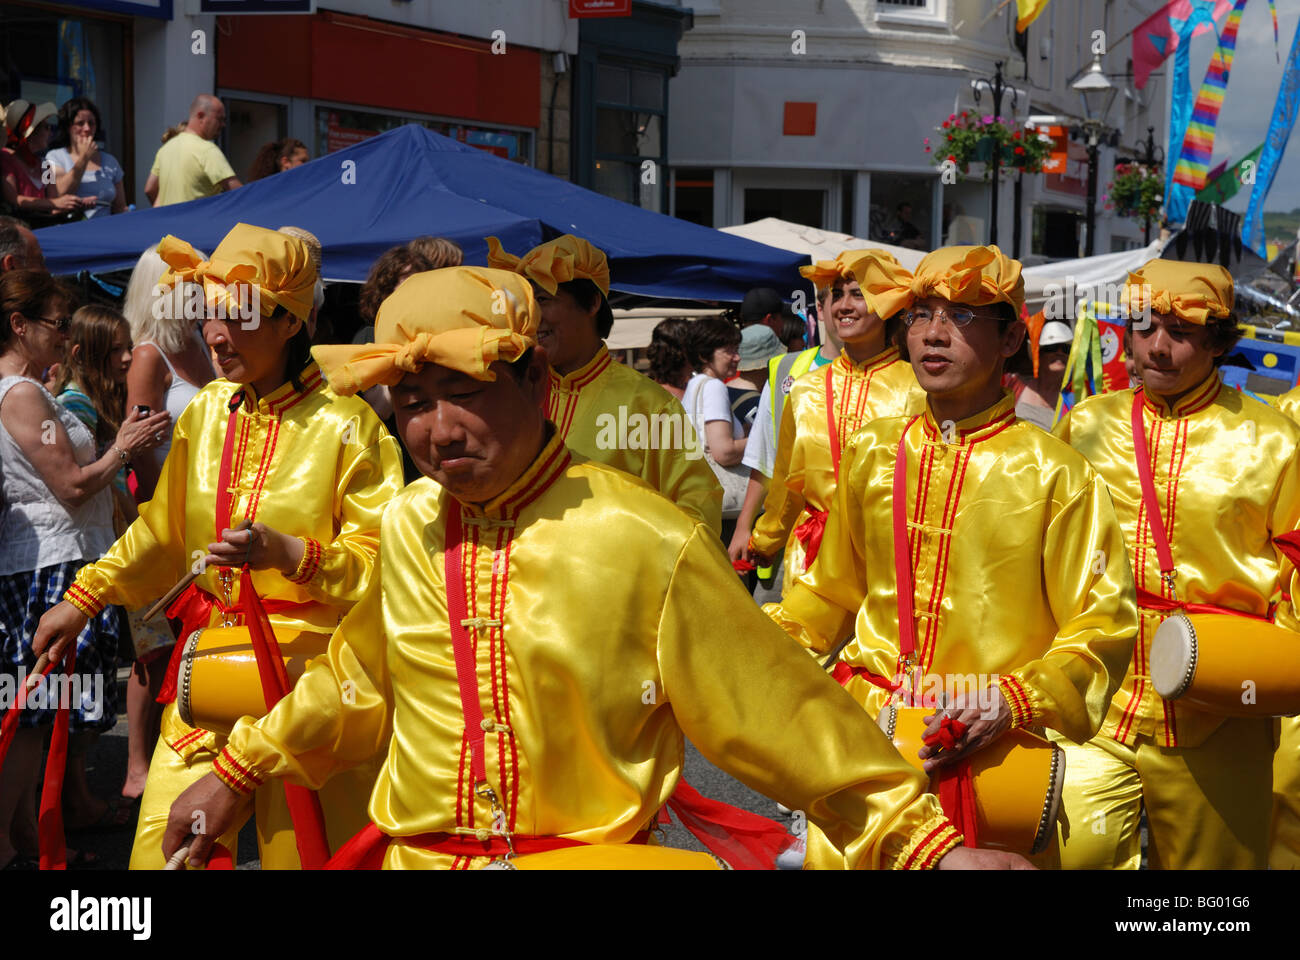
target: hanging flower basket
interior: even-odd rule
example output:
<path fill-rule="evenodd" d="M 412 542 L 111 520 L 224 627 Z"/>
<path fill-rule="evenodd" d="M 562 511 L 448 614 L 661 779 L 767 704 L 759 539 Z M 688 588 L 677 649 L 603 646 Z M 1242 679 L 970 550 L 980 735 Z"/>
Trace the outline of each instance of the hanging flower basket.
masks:
<path fill-rule="evenodd" d="M 922 145 L 937 166 L 952 161 L 963 175 L 968 174 L 970 163 L 985 163 L 984 179 L 990 179 L 995 155 L 1000 157 L 1001 166 L 1026 173 L 1039 173 L 1050 152 L 1050 141 L 1037 133 L 999 116 L 973 114 L 969 111 L 951 115 L 937 128 L 941 138 L 933 143 L 926 137 Z"/>
<path fill-rule="evenodd" d="M 1108 187 L 1106 209 L 1113 209 L 1118 216 L 1139 220 L 1149 218 L 1157 220 L 1163 199 L 1164 177 L 1160 167 L 1149 167 L 1135 162 L 1115 166 L 1115 178 Z"/>

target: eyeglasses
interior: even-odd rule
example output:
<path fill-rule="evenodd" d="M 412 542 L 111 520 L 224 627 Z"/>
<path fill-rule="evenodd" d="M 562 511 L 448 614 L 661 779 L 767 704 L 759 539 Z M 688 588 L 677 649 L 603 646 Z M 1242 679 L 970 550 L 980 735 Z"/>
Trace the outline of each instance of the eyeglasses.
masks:
<path fill-rule="evenodd" d="M 925 307 L 917 307 L 905 312 L 903 318 L 904 325 L 909 328 L 918 323 L 923 325 L 927 324 L 935 317 L 944 317 L 951 324 L 959 328 L 967 327 L 977 318 L 994 319 L 984 314 L 978 314 L 969 308 L 961 307 L 941 307 L 933 310 Z"/>
<path fill-rule="evenodd" d="M 61 333 L 66 333 L 70 326 L 70 317 L 65 315 L 57 319 L 53 319 L 42 317 L 34 317 L 29 319 L 52 326 Z"/>

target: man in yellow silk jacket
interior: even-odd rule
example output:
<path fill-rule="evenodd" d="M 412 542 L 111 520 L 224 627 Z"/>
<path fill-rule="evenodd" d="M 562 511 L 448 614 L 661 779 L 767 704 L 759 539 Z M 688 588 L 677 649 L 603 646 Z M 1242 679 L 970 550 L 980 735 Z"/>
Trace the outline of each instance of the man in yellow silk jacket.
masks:
<path fill-rule="evenodd" d="M 131 862 L 132 869 L 161 868 L 160 846 L 170 804 L 183 789 L 207 772 L 226 738 L 182 721 L 173 698 L 180 651 L 191 630 L 224 623 L 223 609 L 239 622 L 239 577 L 230 571 L 248 560 L 253 584 L 277 628 L 322 633 L 322 643 L 371 582 L 381 512 L 402 486 L 401 454 L 396 442 L 361 398 L 336 396 L 310 357 L 303 323 L 311 311 L 317 271 L 302 240 L 240 223 L 220 242 L 210 261 L 201 260 L 189 244 L 168 236 L 158 248 L 170 267 L 161 285 L 203 284 L 210 310 L 203 332 L 223 376 L 202 389 L 178 419 L 153 499 L 103 559 L 81 568 L 64 601 L 43 617 L 35 642 L 59 641 L 66 627 L 112 603 L 134 609 L 151 604 L 197 565 L 203 570 L 180 601 L 184 631 L 164 686 L 162 727 L 143 796 Z M 277 789 L 257 794 L 259 844 L 264 868 L 297 868 L 298 854 L 282 791 Z M 350 835 L 363 811 L 375 771 L 361 768 L 331 785 L 321 798 L 331 838 Z M 216 544 L 218 527 L 233 527 L 243 517 L 256 522 L 251 532 L 227 529 Z M 219 480 L 228 433 L 231 437 L 228 481 Z M 256 298 L 233 292 L 236 283 L 256 283 Z M 240 317 L 255 302 L 263 313 L 254 324 Z M 222 839 L 232 854 L 236 851 L 237 829 Z M 218 517 L 219 502 L 229 511 Z"/>
<path fill-rule="evenodd" d="M 1274 755 L 1272 825 L 1269 858 L 1269 866 L 1273 869 L 1300 869 L 1300 718 L 1290 717 L 1282 719 L 1279 743 Z M 1278 399 L 1277 407 L 1295 423 L 1300 424 L 1300 387 L 1296 387 Z"/>
<path fill-rule="evenodd" d="M 807 373 L 795 382 L 783 407 L 776 459 L 762 513 L 750 535 L 748 560 L 766 562 L 785 549 L 782 595 L 815 559 L 833 500 L 846 442 L 860 427 L 879 417 L 918 413 L 924 407 L 924 395 L 908 362 L 901 360 L 890 323 L 870 310 L 853 272 L 854 265 L 874 256 L 897 262 L 885 251 L 852 250 L 800 270 L 817 288 L 820 314 L 844 344 L 839 357 L 827 367 Z"/>
<path fill-rule="evenodd" d="M 537 309 L 528 283 L 507 271 L 462 267 L 417 274 L 381 306 L 372 347 L 317 347 L 316 354 L 336 389 L 347 394 L 378 381 L 391 385 L 404 440 L 427 478 L 414 483 L 390 505 L 382 527 L 378 578 L 289 696 L 261 721 L 240 720 L 211 775 L 177 801 L 164 852 L 170 854 L 187 841 L 194 808 L 218 830 L 239 811 L 245 791 L 278 776 L 313 786 L 380 751 L 387 754 L 369 808 L 384 867 L 478 868 L 511 850 L 524 855 L 559 837 L 591 843 L 627 843 L 649 827 L 681 775 L 684 734 L 712 761 L 753 787 L 808 812 L 855 867 L 917 867 L 1017 863 L 1018 859 L 957 847 L 959 835 L 912 772 L 847 697 L 752 604 L 707 526 L 690 518 L 640 480 L 567 451 L 539 409 L 548 369 L 533 347 Z M 472 635 L 456 665 L 453 619 Z M 208 838 L 196 837 L 188 855 L 202 863 Z M 509 305 L 504 315 L 487 309 L 494 299 Z"/>
<path fill-rule="evenodd" d="M 1150 865 L 1163 868 L 1261 868 L 1267 866 L 1275 722 L 1269 718 L 1227 718 L 1159 697 L 1150 681 L 1150 649 L 1157 627 L 1183 603 L 1207 604 L 1296 628 L 1290 602 L 1278 598 L 1293 591 L 1294 569 L 1271 540 L 1300 526 L 1300 431 L 1284 415 L 1221 383 L 1216 367 L 1238 338 L 1232 276 L 1220 266 L 1153 260 L 1131 275 L 1124 290 L 1134 354 L 1145 387 L 1100 395 L 1080 402 L 1055 432 L 1089 459 L 1108 484 L 1123 526 L 1138 591 L 1140 627 L 1130 667 L 1098 737 L 1083 746 L 1066 745 L 1068 777 L 1063 801 L 1071 829 L 1061 848 L 1063 867 L 1137 868 L 1140 859 L 1138 821 L 1142 805 L 1147 811 Z M 1158 519 L 1144 501 L 1131 415 L 1139 403 Z M 1172 584 L 1163 576 L 1152 520 L 1166 530 L 1174 569 Z"/>
<path fill-rule="evenodd" d="M 489 237 L 488 266 L 517 272 L 532 282 L 542 314 L 537 338 L 551 367 L 545 410 L 564 443 L 572 450 L 588 458 L 638 476 L 677 505 L 721 534 L 722 491 L 680 403 L 658 384 L 611 357 L 604 341 L 612 329 L 613 316 L 608 304 L 609 270 L 605 254 L 581 238 L 566 234 L 517 257 L 504 252 L 496 238 Z"/>
<path fill-rule="evenodd" d="M 948 247 L 926 256 L 914 275 L 879 258 L 857 274 L 875 313 L 885 317 L 904 311 L 902 345 L 929 400 L 922 416 L 878 419 L 865 427 L 845 447 L 840 484 L 817 562 L 768 613 L 802 644 L 823 654 L 851 636 L 834 673 L 872 719 L 903 689 L 930 697 L 942 690 L 952 702 L 944 714 L 967 726 L 953 748 L 938 756 L 927 746 L 921 754 L 933 764 L 952 763 L 1014 727 L 1046 726 L 1082 742 L 1096 734 L 1130 655 L 1136 627 L 1133 584 L 1120 529 L 1104 484 L 1083 457 L 1031 424 L 1015 420 L 1013 396 L 1000 387 L 1004 361 L 1022 349 L 1025 330 L 1017 318 L 1024 293 L 1019 264 L 993 247 Z M 895 523 L 907 530 L 907 553 L 899 557 L 914 587 L 900 594 L 895 559 Z M 821 864 L 830 854 L 810 831 L 809 859 Z M 912 620 L 913 652 L 908 656 L 901 617 Z M 906 504 L 895 504 L 894 483 L 905 482 Z M 895 480 L 901 450 L 907 475 Z M 936 715 L 927 732 L 936 733 L 944 717 Z"/>

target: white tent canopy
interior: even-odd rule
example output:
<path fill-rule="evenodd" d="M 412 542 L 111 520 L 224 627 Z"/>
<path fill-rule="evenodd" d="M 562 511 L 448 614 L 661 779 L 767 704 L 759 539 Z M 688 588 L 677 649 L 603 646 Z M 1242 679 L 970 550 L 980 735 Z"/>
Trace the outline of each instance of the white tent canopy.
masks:
<path fill-rule="evenodd" d="M 927 252 L 901 247 L 801 225 L 776 218 L 765 218 L 745 224 L 721 229 L 726 232 L 782 249 L 806 254 L 815 260 L 831 260 L 844 250 L 857 249 L 882 249 L 894 255 L 903 266 L 913 270 Z"/>
<path fill-rule="evenodd" d="M 1146 247 L 1085 258 L 1059 261 L 1025 268 L 1023 272 L 1027 307 L 1031 313 L 1043 309 L 1049 297 L 1057 299 L 1056 319 L 1074 316 L 1075 302 L 1079 299 L 1102 300 L 1113 299 L 1131 271 L 1160 256 L 1164 241 L 1156 240 Z"/>

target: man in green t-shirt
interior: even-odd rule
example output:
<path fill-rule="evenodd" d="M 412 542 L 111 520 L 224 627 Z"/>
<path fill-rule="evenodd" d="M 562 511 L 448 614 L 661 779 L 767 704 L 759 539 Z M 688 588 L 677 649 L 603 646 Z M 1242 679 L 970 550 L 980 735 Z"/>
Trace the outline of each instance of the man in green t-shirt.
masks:
<path fill-rule="evenodd" d="M 226 118 L 224 104 L 214 96 L 201 93 L 192 103 L 185 130 L 165 142 L 156 154 L 144 191 L 154 206 L 185 202 L 242 186 L 220 148 L 213 142 L 225 126 Z"/>

